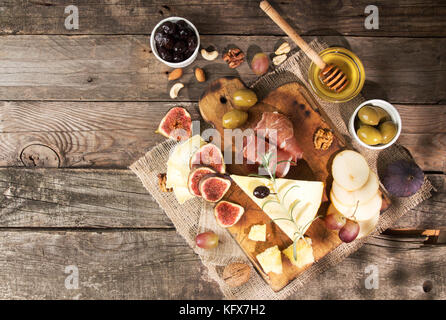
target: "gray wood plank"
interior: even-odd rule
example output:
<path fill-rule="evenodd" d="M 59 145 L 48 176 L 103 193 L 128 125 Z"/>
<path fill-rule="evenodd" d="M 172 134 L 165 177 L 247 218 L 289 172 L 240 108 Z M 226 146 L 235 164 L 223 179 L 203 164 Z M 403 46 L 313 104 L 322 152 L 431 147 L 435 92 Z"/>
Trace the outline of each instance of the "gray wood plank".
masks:
<path fill-rule="evenodd" d="M 215 282 L 209 280 L 205 270 L 198 258 L 179 235 L 172 230 L 85 232 L 63 231 L 9 231 L 1 230 L 0 235 L 0 298 L 5 299 L 177 299 L 218 299 L 222 297 Z M 382 239 L 381 244 L 386 241 L 386 245 L 367 244 L 342 262 L 307 283 L 304 290 L 299 291 L 290 299 L 446 299 L 446 293 L 444 260 L 446 259 L 446 249 L 441 246 L 422 246 L 418 249 L 405 249 L 398 246 L 398 237 L 387 241 Z M 366 266 L 377 265 L 379 274 L 379 289 L 365 289 Z M 75 265 L 78 270 L 79 280 L 78 289 L 66 289 L 65 282 L 69 274 L 65 273 L 66 267 Z M 432 288 L 431 292 L 424 292 L 423 285 L 426 281 L 431 281 Z"/>
<path fill-rule="evenodd" d="M 0 166 L 59 167 L 95 167 L 122 168 L 127 167 L 157 143 L 163 141 L 164 137 L 153 133 L 164 115 L 172 105 L 186 106 L 194 120 L 201 119 L 196 104 L 182 103 L 174 104 L 158 102 L 42 102 L 18 101 L 16 102 L 0 102 Z M 399 142 L 407 147 L 422 168 L 429 171 L 446 172 L 446 105 L 397 105 L 403 121 L 402 135 Z"/>
<path fill-rule="evenodd" d="M 160 19 L 170 16 L 182 16 L 194 22 L 202 34 L 240 34 L 269 35 L 282 34 L 281 30 L 268 19 L 258 6 L 258 1 L 203 1 L 199 0 L 151 1 L 136 0 L 132 1 L 100 1 L 78 0 L 73 3 L 78 6 L 80 19 L 79 30 L 66 30 L 64 26 L 65 17 L 64 8 L 73 2 L 52 0 L 38 1 L 19 1 L 3 1 L 0 19 L 3 34 L 68 34 L 72 33 L 87 34 L 148 34 Z M 378 30 L 367 30 L 364 26 L 365 14 L 364 9 L 371 4 L 368 0 L 350 1 L 330 1 L 320 0 L 288 1 L 270 1 L 274 6 L 300 33 L 320 35 L 335 34 L 373 36 L 446 36 L 444 17 L 446 13 L 445 1 L 426 1 L 406 0 L 394 1 L 378 0 L 373 2 L 380 10 L 380 26 Z"/>
<path fill-rule="evenodd" d="M 172 223 L 150 195 L 143 187 L 139 180 L 130 170 L 66 169 L 25 169 L 5 168 L 0 170 L 0 228 L 16 227 L 25 228 L 29 227 L 36 228 L 173 228 Z M 428 175 L 438 191 L 434 196 L 406 214 L 392 228 L 429 229 L 441 229 L 446 230 L 445 218 L 446 210 L 446 175 Z"/>
<path fill-rule="evenodd" d="M 2 100 L 49 100 L 142 101 L 171 101 L 168 93 L 170 86 L 165 75 L 168 68 L 156 59 L 150 50 L 148 37 L 140 35 L 132 36 L 16 36 L 0 36 L 0 95 Z M 349 48 L 359 56 L 365 65 L 367 81 L 363 91 L 364 95 L 371 98 L 383 98 L 392 102 L 408 104 L 413 103 L 435 104 L 446 101 L 446 88 L 443 83 L 446 78 L 445 57 L 442 50 L 446 45 L 446 38 L 383 38 L 330 36 L 321 38 L 331 45 L 340 45 Z M 196 101 L 206 87 L 208 83 L 198 83 L 193 76 L 193 67 L 203 67 L 209 80 L 224 76 L 239 75 L 248 84 L 256 78 L 246 62 L 235 70 L 229 69 L 221 57 L 210 63 L 199 56 L 198 60 L 185 70 L 185 75 L 181 80 L 187 87 L 180 92 L 179 101 Z M 207 47 L 212 45 L 222 53 L 227 46 L 239 46 L 244 52 L 251 52 L 257 46 L 267 53 L 271 53 L 282 37 L 271 36 L 202 36 L 202 46 Z"/>

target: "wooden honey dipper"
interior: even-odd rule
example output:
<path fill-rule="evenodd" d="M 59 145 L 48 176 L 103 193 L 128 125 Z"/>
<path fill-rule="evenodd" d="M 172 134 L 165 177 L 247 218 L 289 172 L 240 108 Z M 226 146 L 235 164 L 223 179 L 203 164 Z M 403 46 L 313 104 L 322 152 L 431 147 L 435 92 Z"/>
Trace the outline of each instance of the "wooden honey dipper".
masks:
<path fill-rule="evenodd" d="M 332 64 L 328 64 L 324 62 L 317 52 L 312 49 L 281 16 L 267 1 L 260 1 L 260 8 L 283 30 L 321 70 L 319 76 L 323 83 L 331 90 L 338 93 L 345 89 L 348 83 L 348 78 L 342 71 L 340 68 Z"/>

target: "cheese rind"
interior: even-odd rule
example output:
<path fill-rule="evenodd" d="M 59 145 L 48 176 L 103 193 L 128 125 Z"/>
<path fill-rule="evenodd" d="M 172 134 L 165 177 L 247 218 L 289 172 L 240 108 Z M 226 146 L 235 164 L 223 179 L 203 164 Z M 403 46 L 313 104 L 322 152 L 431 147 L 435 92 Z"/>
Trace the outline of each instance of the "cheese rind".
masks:
<path fill-rule="evenodd" d="M 306 241 L 299 239 L 296 244 L 296 259 L 294 259 L 294 254 L 293 243 L 287 248 L 283 251 L 284 255 L 289 259 L 292 264 L 299 268 L 303 267 L 314 262 L 313 249 L 311 245 L 311 239 L 306 236 Z"/>
<path fill-rule="evenodd" d="M 266 224 L 262 224 L 264 225 L 254 225 L 252 226 L 248 235 L 248 237 L 250 240 L 257 241 L 266 241 Z"/>
<path fill-rule="evenodd" d="M 303 233 L 310 227 L 312 221 L 315 217 L 321 204 L 324 186 L 323 182 L 313 181 L 307 181 L 284 179 L 276 179 L 276 184 L 277 190 L 273 191 L 274 187 L 269 179 L 265 178 L 230 175 L 234 182 L 262 209 L 292 241 L 294 240 L 297 229 L 296 225 L 304 228 Z M 260 199 L 253 195 L 254 189 L 260 185 L 266 185 L 272 190 L 270 195 L 266 198 Z M 294 205 L 293 218 L 296 223 L 285 219 L 290 219 L 290 210 Z M 279 198 L 282 204 L 275 203 Z"/>
<path fill-rule="evenodd" d="M 263 252 L 257 255 L 256 257 L 261 266 L 265 273 L 273 272 L 277 274 L 281 274 L 283 270 L 282 268 L 282 264 L 281 253 L 277 245 L 267 249 Z"/>

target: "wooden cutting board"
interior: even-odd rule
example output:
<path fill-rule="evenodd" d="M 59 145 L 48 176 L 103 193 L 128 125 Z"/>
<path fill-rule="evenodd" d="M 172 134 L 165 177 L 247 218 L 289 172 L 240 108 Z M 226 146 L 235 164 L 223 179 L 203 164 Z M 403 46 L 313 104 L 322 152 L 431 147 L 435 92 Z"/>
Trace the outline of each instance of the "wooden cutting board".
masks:
<path fill-rule="evenodd" d="M 304 87 L 295 81 L 281 86 L 271 92 L 260 102 L 249 109 L 248 121 L 241 129 L 253 128 L 261 118 L 263 111 L 277 111 L 289 117 L 294 126 L 294 133 L 303 152 L 303 159 L 298 161 L 298 165 L 291 168 L 286 178 L 291 179 L 321 181 L 325 183 L 323 202 L 319 210 L 318 215 L 325 215 L 329 202 L 327 195 L 331 189 L 332 179 L 330 172 L 332 160 L 335 154 L 347 147 L 341 135 L 335 131 L 328 118 L 322 114 L 320 109 Z M 283 273 L 279 274 L 271 273 L 265 274 L 256 259 L 256 255 L 277 244 L 282 251 L 293 243 L 281 230 L 234 182 L 229 191 L 225 196 L 225 200 L 240 204 L 245 208 L 245 212 L 239 222 L 228 230 L 266 281 L 275 292 L 280 290 L 311 265 L 300 268 L 295 267 L 282 253 Z M 211 124 L 217 129 L 221 136 L 223 146 L 224 137 L 222 123 L 223 115 L 234 108 L 232 96 L 235 91 L 247 87 L 237 78 L 220 78 L 211 83 L 209 87 L 202 95 L 199 102 L 200 113 L 205 121 Z M 342 243 L 337 235 L 337 232 L 326 229 L 322 220 L 318 219 L 311 226 L 306 233 L 312 240 L 313 251 L 316 262 Z M 315 149 L 313 143 L 313 135 L 318 128 L 328 128 L 334 132 L 335 138 L 330 148 L 324 151 Z M 265 242 L 258 242 L 250 240 L 248 236 L 251 226 L 258 224 L 267 224 L 267 237 Z M 251 173 L 257 173 L 257 166 L 244 164 L 228 164 L 227 171 L 231 174 L 247 175 Z M 384 195 L 382 211 L 388 208 L 390 201 Z"/>

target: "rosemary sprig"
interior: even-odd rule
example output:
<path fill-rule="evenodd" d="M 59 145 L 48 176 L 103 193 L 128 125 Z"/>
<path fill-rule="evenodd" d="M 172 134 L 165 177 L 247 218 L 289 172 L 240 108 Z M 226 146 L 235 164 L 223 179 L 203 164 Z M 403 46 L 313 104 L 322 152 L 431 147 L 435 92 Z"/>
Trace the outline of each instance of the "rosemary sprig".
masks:
<path fill-rule="evenodd" d="M 272 172 L 270 166 L 271 162 L 272 152 L 270 152 L 262 156 L 262 163 L 261 165 L 267 172 L 270 178 L 260 175 L 253 174 L 249 176 L 255 176 L 263 178 L 268 179 L 272 182 L 275 193 L 277 200 L 270 199 L 265 202 L 262 206 L 262 211 L 266 205 L 270 203 L 276 203 L 281 206 L 283 211 L 289 213 L 289 218 L 280 218 L 272 219 L 272 221 L 280 220 L 284 220 L 292 222 L 296 228 L 293 241 L 293 256 L 294 260 L 297 260 L 297 242 L 302 238 L 308 246 L 309 245 L 307 241 L 304 236 L 305 231 L 309 225 L 321 216 L 316 216 L 315 218 L 308 222 L 303 226 L 298 225 L 295 219 L 293 214 L 294 210 L 300 202 L 299 200 L 295 201 L 291 207 L 287 209 L 284 204 L 286 197 L 290 191 L 294 188 L 299 188 L 299 186 L 295 185 L 289 188 L 285 193 L 281 199 L 279 198 L 278 191 L 275 174 L 278 164 L 286 162 L 293 164 L 296 162 L 289 160 L 284 160 L 276 162 L 273 167 L 274 169 Z M 304 208 L 306 208 L 307 204 Z"/>

